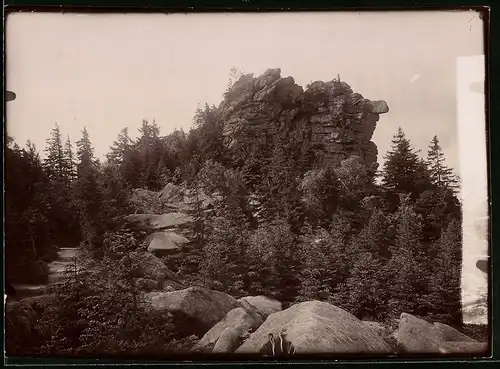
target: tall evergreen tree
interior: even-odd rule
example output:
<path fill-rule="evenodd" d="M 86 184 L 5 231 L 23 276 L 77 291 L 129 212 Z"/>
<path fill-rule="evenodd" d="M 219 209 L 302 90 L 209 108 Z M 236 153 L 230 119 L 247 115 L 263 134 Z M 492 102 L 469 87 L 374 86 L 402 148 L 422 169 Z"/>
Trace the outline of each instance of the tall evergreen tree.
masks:
<path fill-rule="evenodd" d="M 391 149 L 386 153 L 383 171 L 382 182 L 386 189 L 394 193 L 407 193 L 411 194 L 413 201 L 422 192 L 427 189 L 430 182 L 429 176 L 424 162 L 419 158 L 418 153 L 412 146 L 409 139 L 408 140 L 400 126 L 396 135 L 393 137 Z"/>
<path fill-rule="evenodd" d="M 94 149 L 91 142 L 91 141 L 87 130 L 85 126 L 82 132 L 82 138 L 76 142 L 77 149 L 78 169 L 81 170 L 85 167 L 89 167 L 95 165 Z"/>
<path fill-rule="evenodd" d="M 445 163 L 445 157 L 441 147 L 438 140 L 437 136 L 434 136 L 429 146 L 426 162 L 428 166 L 432 183 L 438 187 L 447 189 L 456 190 L 458 186 L 458 182 L 457 178 L 454 174 L 452 169 L 447 167 Z"/>
<path fill-rule="evenodd" d="M 44 161 L 44 166 L 51 180 L 55 180 L 61 182 L 63 181 L 65 170 L 65 161 L 64 152 L 59 125 L 56 123 L 54 128 L 53 128 L 49 139 L 47 139 L 46 157 Z"/>
<path fill-rule="evenodd" d="M 99 251 L 102 245 L 104 230 L 102 222 L 102 213 L 101 209 L 102 203 L 102 192 L 99 180 L 99 170 L 96 164 L 93 151 L 93 147 L 87 131 L 85 127 L 82 132 L 82 138 L 77 141 L 78 173 L 78 178 L 75 183 L 74 190 L 74 204 L 79 211 L 80 224 L 83 238 L 84 246 L 93 251 Z"/>
<path fill-rule="evenodd" d="M 355 316 L 360 319 L 367 319 L 379 321 L 383 320 L 386 314 L 387 309 L 386 304 L 386 285 L 383 273 L 382 262 L 378 259 L 370 252 L 362 252 L 356 257 L 350 277 L 346 281 L 343 287 L 349 291 L 346 303 L 346 309 Z"/>
<path fill-rule="evenodd" d="M 46 262 L 53 259 L 53 248 L 54 238 L 51 234 L 51 228 L 52 224 L 50 214 L 51 205 L 49 194 L 48 179 L 34 145 L 28 141 L 26 149 L 22 149 L 13 142 L 5 148 L 5 236 L 6 279 L 11 283 L 17 282 L 24 283 L 44 283 L 48 273 Z"/>
<path fill-rule="evenodd" d="M 417 313 L 420 315 L 426 315 L 425 307 L 420 302 L 422 298 L 427 292 L 427 287 L 428 277 L 423 273 L 427 259 L 428 251 L 422 243 L 422 230 L 421 219 L 415 212 L 410 203 L 409 195 L 400 195 L 401 199 L 399 208 L 395 216 L 395 244 L 390 249 L 392 256 L 387 265 L 390 285 L 388 287 L 390 299 L 390 312 L 398 314 L 402 312 Z"/>
<path fill-rule="evenodd" d="M 440 238 L 434 246 L 436 248 L 435 257 L 430 260 L 430 266 L 429 270 L 430 278 L 430 293 L 427 299 L 434 320 L 457 327 L 462 326 L 461 285 L 462 245 L 462 231 L 461 224 L 454 219 L 443 232 Z"/>
<path fill-rule="evenodd" d="M 64 148 L 64 157 L 65 161 L 64 170 L 64 176 L 66 184 L 69 185 L 76 177 L 76 163 L 74 155 L 73 150 L 72 144 L 68 135 Z"/>
<path fill-rule="evenodd" d="M 123 164 L 127 157 L 128 152 L 132 149 L 133 142 L 129 136 L 128 127 L 124 127 L 120 132 L 117 138 L 113 143 L 114 144 L 110 147 L 110 151 L 107 155 L 108 162 L 119 164 Z"/>

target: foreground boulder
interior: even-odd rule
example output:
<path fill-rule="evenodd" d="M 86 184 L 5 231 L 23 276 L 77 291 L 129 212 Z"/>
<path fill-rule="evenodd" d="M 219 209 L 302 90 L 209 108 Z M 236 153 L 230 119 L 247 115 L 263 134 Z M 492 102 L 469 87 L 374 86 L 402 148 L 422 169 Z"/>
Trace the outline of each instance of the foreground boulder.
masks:
<path fill-rule="evenodd" d="M 247 303 L 254 308 L 255 308 L 260 315 L 265 318 L 271 314 L 282 310 L 282 306 L 281 302 L 273 299 L 271 299 L 265 296 L 248 296 L 242 298 L 238 301 Z"/>
<path fill-rule="evenodd" d="M 233 297 L 222 292 L 210 290 L 200 287 L 190 287 L 185 289 L 171 292 L 155 292 L 147 294 L 147 296 L 151 302 L 154 309 L 165 311 L 172 313 L 180 313 L 197 321 L 207 328 L 207 330 L 223 319 L 226 314 L 233 309 L 239 306 L 237 300 Z"/>
<path fill-rule="evenodd" d="M 398 343 L 406 352 L 413 353 L 423 353 L 427 354 L 436 353 L 446 354 L 457 353 L 479 353 L 483 352 L 487 349 L 487 345 L 478 342 L 464 335 L 451 327 L 441 324 L 432 324 L 407 313 L 402 313 L 399 324 L 398 335 Z"/>
<path fill-rule="evenodd" d="M 363 321 L 363 323 L 372 329 L 376 331 L 379 336 L 383 338 L 390 336 L 390 334 L 387 328 L 385 327 L 380 323 L 373 321 Z"/>
<path fill-rule="evenodd" d="M 207 332 L 194 348 L 198 351 L 220 353 L 233 353 L 241 343 L 242 338 L 246 333 L 259 327 L 262 323 L 263 319 L 260 315 L 247 310 L 243 307 L 239 307 L 228 312 L 225 317 Z"/>
<path fill-rule="evenodd" d="M 439 333 L 444 341 L 451 342 L 479 342 L 472 338 L 467 336 L 456 329 L 448 325 L 437 322 L 434 322 L 434 327 L 435 331 Z"/>
<path fill-rule="evenodd" d="M 388 353 L 393 351 L 390 345 L 379 336 L 376 331 L 366 325 L 351 314 L 344 310 L 325 302 L 315 301 L 309 301 L 294 305 L 285 310 L 271 314 L 263 324 L 250 337 L 242 346 L 237 349 L 235 353 L 258 353 L 267 340 L 269 333 L 278 334 L 284 327 L 288 332 L 288 339 L 294 344 L 297 354 L 330 353 Z"/>

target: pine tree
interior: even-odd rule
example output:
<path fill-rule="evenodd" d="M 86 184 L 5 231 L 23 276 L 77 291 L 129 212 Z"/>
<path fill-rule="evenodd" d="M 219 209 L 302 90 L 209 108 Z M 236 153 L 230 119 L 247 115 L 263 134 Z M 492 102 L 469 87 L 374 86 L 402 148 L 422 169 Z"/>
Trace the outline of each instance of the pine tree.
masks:
<path fill-rule="evenodd" d="M 107 158 L 109 162 L 118 164 L 122 164 L 126 161 L 127 154 L 132 148 L 133 143 L 128 133 L 128 127 L 124 127 L 120 132 L 117 138 L 113 143 L 113 144 L 110 148 L 110 153 L 107 154 Z"/>
<path fill-rule="evenodd" d="M 47 147 L 45 151 L 47 156 L 44 162 L 44 166 L 50 179 L 61 182 L 63 181 L 65 170 L 65 162 L 64 151 L 61 136 L 60 130 L 57 122 L 52 130 L 51 135 L 49 139 L 47 139 Z"/>
<path fill-rule="evenodd" d="M 428 251 L 422 243 L 422 230 L 421 219 L 414 211 L 410 203 L 409 195 L 400 195 L 400 205 L 398 210 L 394 217 L 395 225 L 395 244 L 390 249 L 392 255 L 387 266 L 388 269 L 386 273 L 390 286 L 388 286 L 390 301 L 389 311 L 394 314 L 400 314 L 401 312 L 416 313 L 423 316 L 426 315 L 425 307 L 420 302 L 421 298 L 427 293 L 427 282 L 428 277 L 425 272 L 425 263 L 428 262 Z"/>
<path fill-rule="evenodd" d="M 436 249 L 436 256 L 431 260 L 430 275 L 430 293 L 427 299 L 434 320 L 457 327 L 461 326 L 462 322 L 461 287 L 462 246 L 462 231 L 460 223 L 454 219 L 443 232 L 440 238 L 434 246 Z"/>
<path fill-rule="evenodd" d="M 64 151 L 65 164 L 64 167 L 64 175 L 67 186 L 75 180 L 76 176 L 76 165 L 71 141 L 69 136 L 68 136 L 65 144 Z"/>
<path fill-rule="evenodd" d="M 40 157 L 37 149 L 35 145 L 31 140 L 27 140 L 25 152 L 26 152 L 26 156 L 28 160 L 32 163 L 36 165 L 41 165 Z"/>
<path fill-rule="evenodd" d="M 345 283 L 344 288 L 349 291 L 348 297 L 345 305 L 345 309 L 360 319 L 373 320 L 379 321 L 383 320 L 387 311 L 386 302 L 386 285 L 383 273 L 383 264 L 370 252 L 363 252 L 357 256 L 350 276 Z"/>
<path fill-rule="evenodd" d="M 54 238 L 50 231 L 52 226 L 51 211 L 51 203 L 49 195 L 49 180 L 40 160 L 39 155 L 34 145 L 28 141 L 26 149 L 22 149 L 13 142 L 5 150 L 5 237 L 6 279 L 11 283 L 17 282 L 26 283 L 45 283 L 48 272 L 45 262 L 53 260 L 53 252 Z"/>
<path fill-rule="evenodd" d="M 247 261 L 245 258 L 248 238 L 247 230 L 238 223 L 226 217 L 215 217 L 210 226 L 211 230 L 203 250 L 204 256 L 200 266 L 200 271 L 205 283 L 209 288 L 213 288 L 237 296 L 242 296 L 246 295 L 245 284 L 245 278 L 247 271 L 246 265 Z"/>
<path fill-rule="evenodd" d="M 441 147 L 438 140 L 437 136 L 434 136 L 430 144 L 427 156 L 427 160 L 426 163 L 429 169 L 431 181 L 435 185 L 439 188 L 444 188 L 452 190 L 456 190 L 458 186 L 458 182 L 457 178 L 454 174 L 452 169 L 447 167 L 445 163 L 445 157 Z"/>
<path fill-rule="evenodd" d="M 82 134 L 82 138 L 76 142 L 77 148 L 78 170 L 82 170 L 82 168 L 86 167 L 95 166 L 94 150 L 86 127 L 83 128 Z"/>
<path fill-rule="evenodd" d="M 82 132 L 82 138 L 77 143 L 77 153 L 78 161 L 77 165 L 78 171 L 78 177 L 75 182 L 74 191 L 74 206 L 78 209 L 81 229 L 82 234 L 85 247 L 93 251 L 100 250 L 102 245 L 102 239 L 104 232 L 103 218 L 102 217 L 103 213 L 101 208 L 102 204 L 102 189 L 99 182 L 100 173 L 94 157 L 92 143 L 85 127 Z"/>
<path fill-rule="evenodd" d="M 137 140 L 136 144 L 141 154 L 147 156 L 152 150 L 155 144 L 159 138 L 160 130 L 158 126 L 154 120 L 150 124 L 149 120 L 143 119 L 141 127 L 139 129 L 139 136 Z"/>
<path fill-rule="evenodd" d="M 331 292 L 332 284 L 332 280 L 335 274 L 333 270 L 335 253 L 327 239 L 325 241 L 324 232 L 319 231 L 315 234 L 307 234 L 304 239 L 300 244 L 299 249 L 303 264 L 300 273 L 300 287 L 298 301 L 319 300 L 327 300 Z"/>
<path fill-rule="evenodd" d="M 382 183 L 387 190 L 397 193 L 411 193 L 413 201 L 422 192 L 426 189 L 430 183 L 429 176 L 427 172 L 425 163 L 419 158 L 418 153 L 412 146 L 410 142 L 406 137 L 400 126 L 397 133 L 393 138 L 391 148 L 386 155 L 383 170 Z"/>
<path fill-rule="evenodd" d="M 386 259 L 390 257 L 389 247 L 392 242 L 391 232 L 392 226 L 389 216 L 383 210 L 375 209 L 372 213 L 368 223 L 353 239 L 353 248 L 357 250 L 361 253 L 368 252 L 372 254 L 375 258 Z"/>

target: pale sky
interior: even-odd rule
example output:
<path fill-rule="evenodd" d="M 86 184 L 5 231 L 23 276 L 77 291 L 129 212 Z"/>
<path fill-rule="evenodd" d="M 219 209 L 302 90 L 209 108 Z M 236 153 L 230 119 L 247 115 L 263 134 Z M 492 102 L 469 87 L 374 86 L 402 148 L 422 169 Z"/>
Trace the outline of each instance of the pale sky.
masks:
<path fill-rule="evenodd" d="M 386 100 L 391 111 L 381 117 L 373 138 L 379 149 L 379 163 L 388 148 L 393 135 L 401 125 L 414 145 L 425 153 L 433 135 L 438 134 L 450 166 L 458 170 L 456 84 L 456 57 L 483 54 L 482 22 L 477 12 L 411 12 L 220 14 L 177 14 L 173 15 L 133 14 L 126 15 L 25 13 L 9 15 L 6 28 L 6 87 L 17 94 L 17 98 L 7 105 L 7 131 L 21 146 L 30 138 L 41 151 L 56 121 L 65 135 L 70 135 L 73 142 L 80 138 L 80 130 L 86 125 L 98 155 L 102 158 L 122 127 L 128 126 L 134 136 L 143 118 L 156 120 L 165 135 L 177 128 L 189 130 L 197 104 L 219 104 L 226 88 L 231 67 L 259 75 L 269 68 L 281 68 L 283 77 L 292 76 L 301 87 L 314 80 L 328 81 L 337 76 L 351 85 L 353 90 L 372 100 Z"/>

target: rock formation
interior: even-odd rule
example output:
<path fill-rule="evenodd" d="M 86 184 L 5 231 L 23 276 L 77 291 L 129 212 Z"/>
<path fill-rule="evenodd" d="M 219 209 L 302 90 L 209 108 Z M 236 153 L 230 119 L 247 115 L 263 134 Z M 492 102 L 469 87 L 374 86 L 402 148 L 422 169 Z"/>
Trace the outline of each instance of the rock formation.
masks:
<path fill-rule="evenodd" d="M 389 109 L 386 101 L 371 101 L 354 92 L 348 84 L 342 81 L 334 80 L 327 82 L 317 81 L 307 86 L 305 90 L 296 84 L 292 77 L 281 78 L 281 69 L 269 69 L 259 77 L 254 78 L 252 74 L 242 76 L 228 91 L 218 110 L 221 119 L 224 123 L 224 135 L 227 145 L 231 146 L 237 143 L 238 135 L 242 128 L 250 126 L 265 129 L 271 132 L 285 126 L 302 130 L 310 142 L 322 146 L 324 154 L 324 161 L 335 164 L 352 155 L 358 155 L 368 166 L 377 167 L 377 147 L 371 140 L 380 114 L 388 113 Z"/>
<path fill-rule="evenodd" d="M 156 284 L 156 290 L 161 290 L 169 286 L 173 289 L 181 289 L 185 287 L 179 279 L 177 275 L 173 272 L 159 259 L 151 253 L 146 252 L 132 254 L 132 258 L 139 267 L 135 272 L 135 277 L 139 279 L 154 281 Z M 146 290 L 152 289 L 154 285 L 150 282 L 143 281 L 138 283 L 146 288 Z"/>
<path fill-rule="evenodd" d="M 267 341 L 269 333 L 278 334 L 284 327 L 288 332 L 288 339 L 294 344 L 297 354 L 328 353 L 338 353 L 342 354 L 353 353 L 375 353 L 380 354 L 393 352 L 393 348 L 378 335 L 376 331 L 356 318 L 351 314 L 344 310 L 325 302 L 315 301 L 308 301 L 291 306 L 285 310 L 271 314 L 261 326 L 236 351 L 236 353 L 258 353 L 263 344 Z"/>
<path fill-rule="evenodd" d="M 438 323 L 432 324 L 407 313 L 402 313 L 399 324 L 398 335 L 398 343 L 407 353 L 428 354 L 441 354 L 472 353 L 481 354 L 485 353 L 488 348 L 487 343 L 482 343 L 464 335 L 452 327 Z"/>
<path fill-rule="evenodd" d="M 146 295 L 151 302 L 154 309 L 172 313 L 181 313 L 194 319 L 204 326 L 210 328 L 220 321 L 232 309 L 239 307 L 239 304 L 235 298 L 222 292 L 210 290 L 199 287 L 189 287 L 189 288 L 177 291 L 169 292 L 154 292 Z"/>
<path fill-rule="evenodd" d="M 239 307 L 228 312 L 225 317 L 208 331 L 197 344 L 195 349 L 202 352 L 225 353 L 231 353 L 238 348 L 243 335 L 250 330 L 258 328 L 263 322 L 263 318 L 255 312 L 247 310 L 243 307 Z"/>
<path fill-rule="evenodd" d="M 269 298 L 265 296 L 248 296 L 242 298 L 238 301 L 242 303 L 248 303 L 252 307 L 256 309 L 259 314 L 265 318 L 271 314 L 282 310 L 282 302 Z"/>

